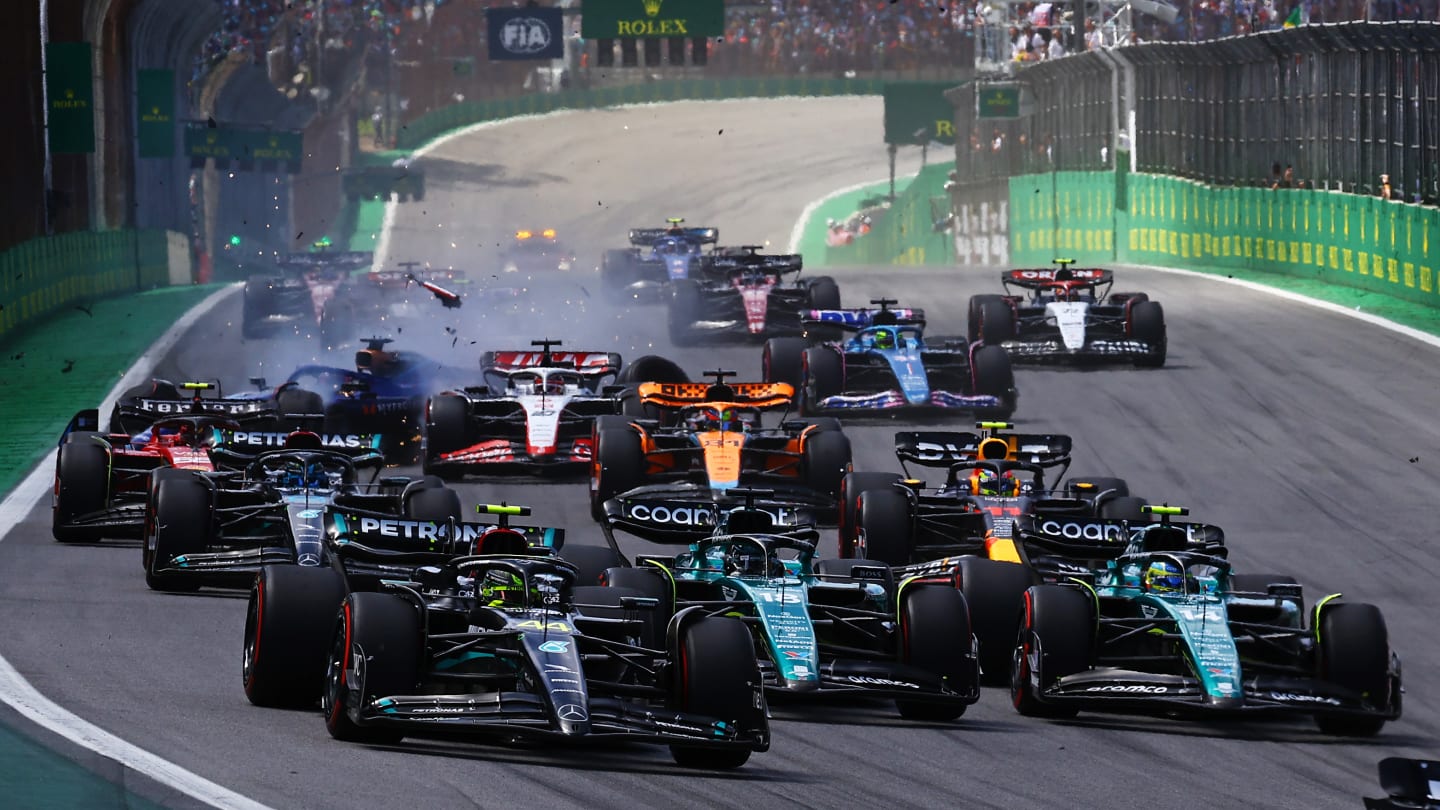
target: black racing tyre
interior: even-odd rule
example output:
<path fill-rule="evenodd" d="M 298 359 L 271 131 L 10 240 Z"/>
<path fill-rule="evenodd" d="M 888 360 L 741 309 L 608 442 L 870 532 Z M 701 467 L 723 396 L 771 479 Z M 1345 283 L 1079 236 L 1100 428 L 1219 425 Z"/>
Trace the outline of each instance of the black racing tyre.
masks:
<path fill-rule="evenodd" d="M 665 414 L 663 410 L 643 401 L 638 388 L 633 388 L 622 393 L 620 397 L 622 415 L 625 420 L 662 420 Z M 614 417 L 607 415 L 599 418 L 604 419 Z"/>
<path fill-rule="evenodd" d="M 779 382 L 791 385 L 798 394 L 804 385 L 803 372 L 803 357 L 808 344 L 804 338 L 792 337 L 769 338 L 765 343 L 762 352 L 762 375 L 765 382 Z"/>
<path fill-rule="evenodd" d="M 463 397 L 450 395 L 441 395 L 431 398 L 428 404 L 425 431 L 425 449 L 424 456 L 427 462 L 435 459 L 442 453 L 450 452 L 461 449 L 467 446 L 469 410 L 468 403 Z"/>
<path fill-rule="evenodd" d="M 754 683 L 758 683 L 759 674 L 751 631 L 738 619 L 722 617 L 705 617 L 685 625 L 675 655 L 673 701 L 676 709 L 736 724 L 742 731 L 763 728 L 766 721 L 763 710 L 755 706 Z M 747 762 L 752 752 L 744 748 L 724 749 L 671 745 L 672 758 L 681 766 L 710 769 L 735 769 Z"/>
<path fill-rule="evenodd" d="M 802 448 L 801 475 L 807 486 L 817 492 L 825 493 L 838 500 L 842 478 L 849 470 L 852 458 L 851 443 L 842 432 L 818 430 L 806 435 Z"/>
<path fill-rule="evenodd" d="M 845 558 L 853 556 L 858 535 L 858 511 L 860 494 L 866 490 L 890 488 L 894 484 L 902 479 L 901 475 L 894 473 L 864 472 L 851 472 L 842 477 L 840 487 L 837 524 L 838 528 L 839 556 Z"/>
<path fill-rule="evenodd" d="M 691 279 L 678 279 L 671 283 L 671 293 L 667 309 L 667 319 L 670 341 L 678 347 L 695 343 L 696 334 L 693 325 L 700 316 L 702 308 L 702 293 L 698 282 Z"/>
<path fill-rule="evenodd" d="M 1093 656 L 1096 628 L 1091 597 L 1078 589 L 1059 585 L 1036 585 L 1026 591 L 1024 612 L 1016 647 L 1012 656 L 1010 687 L 1013 707 L 1022 715 L 1055 718 L 1076 716 L 1077 708 L 1043 703 L 1036 695 L 1062 677 L 1086 671 Z M 1038 649 L 1040 664 L 1032 673 L 1030 657 Z"/>
<path fill-rule="evenodd" d="M 276 400 L 276 406 L 282 417 L 324 415 L 326 410 L 322 397 L 318 393 L 297 388 L 289 388 L 279 393 Z"/>
<path fill-rule="evenodd" d="M 1362 603 L 1339 603 L 1322 607 L 1318 636 L 1319 644 L 1319 676 L 1326 681 L 1361 694 L 1375 709 L 1384 710 L 1391 705 L 1390 651 L 1387 626 L 1378 607 Z M 1387 721 L 1381 717 L 1316 714 L 1315 720 L 1321 732 L 1338 736 L 1365 737 L 1377 735 Z"/>
<path fill-rule="evenodd" d="M 804 352 L 802 361 L 804 382 L 802 390 L 796 393 L 800 400 L 800 412 L 805 413 L 814 413 L 822 400 L 842 393 L 844 384 L 844 362 L 841 353 L 827 347 L 811 347 Z"/>
<path fill-rule="evenodd" d="M 1002 300 L 985 301 L 979 306 L 980 318 L 980 339 L 984 344 L 998 347 L 1006 341 L 1015 338 L 1015 323 L 1014 312 L 1008 303 Z"/>
<path fill-rule="evenodd" d="M 863 541 L 863 548 L 857 545 L 855 552 L 892 566 L 910 564 L 913 551 L 914 538 L 910 503 L 906 495 L 895 488 L 865 490 L 859 495 L 858 521 L 859 538 Z"/>
<path fill-rule="evenodd" d="M 985 305 L 992 303 L 998 303 L 1008 308 L 1001 295 L 995 294 L 972 295 L 968 303 L 967 321 L 967 334 L 968 342 L 973 343 L 980 340 L 982 332 L 981 326 L 983 317 L 983 309 Z"/>
<path fill-rule="evenodd" d="M 624 561 L 617 552 L 607 546 L 587 545 L 567 545 L 560 551 L 560 557 L 575 566 L 578 570 L 577 586 L 599 586 L 602 578 L 608 569 L 624 566 Z"/>
<path fill-rule="evenodd" d="M 356 331 L 354 313 L 349 307 L 343 305 L 327 308 L 322 315 L 319 322 L 319 340 L 322 348 L 334 348 L 342 345 L 352 339 Z"/>
<path fill-rule="evenodd" d="M 1010 562 L 997 561 L 975 556 L 960 557 L 961 590 L 969 607 L 971 623 L 979 644 L 980 663 L 983 682 L 990 686 L 1004 686 L 1009 683 L 1012 654 L 1021 623 L 1025 592 L 1033 582 L 1032 574 L 1026 566 Z"/>
<path fill-rule="evenodd" d="M 424 644 L 419 614 L 414 606 L 403 598 L 388 593 L 351 593 L 343 603 L 331 642 L 326 670 L 323 704 L 327 729 L 333 738 L 345 741 L 379 744 L 397 742 L 404 735 L 391 729 L 360 726 L 353 721 L 346 711 L 348 705 L 364 703 L 383 696 L 413 694 L 419 679 L 419 666 Z"/>
<path fill-rule="evenodd" d="M 268 282 L 264 278 L 246 281 L 243 293 L 242 314 L 242 338 L 247 339 L 255 339 L 264 337 L 266 333 L 261 321 L 270 314 Z"/>
<path fill-rule="evenodd" d="M 1015 409 L 1014 392 L 1014 373 L 1008 354 L 999 345 L 985 345 L 977 348 L 971 353 L 971 368 L 973 393 L 977 395 L 990 395 L 1000 398 L 1000 407 L 983 409 L 976 414 L 982 418 L 1007 419 Z"/>
<path fill-rule="evenodd" d="M 102 529 L 87 527 L 78 527 L 67 525 L 77 517 L 104 510 L 108 503 L 110 479 L 110 454 L 108 446 L 97 432 L 77 432 L 71 434 L 59 449 L 56 463 L 54 499 L 52 513 L 52 535 L 59 542 L 92 542 L 101 539 Z"/>
<path fill-rule="evenodd" d="M 1131 523 L 1142 524 L 1151 522 L 1151 515 L 1141 510 L 1147 501 L 1143 498 L 1132 496 L 1123 496 L 1106 499 L 1100 505 L 1098 511 L 1098 517 L 1110 520 L 1123 520 Z"/>
<path fill-rule="evenodd" d="M 213 533 L 211 492 L 202 480 L 193 474 L 181 477 L 169 477 L 159 480 L 156 488 L 153 513 L 150 517 L 146 541 L 149 560 L 145 573 L 146 585 L 154 590 L 177 592 L 193 592 L 200 587 L 197 581 L 183 575 L 157 573 L 158 569 L 168 565 L 177 555 L 204 552 Z"/>
<path fill-rule="evenodd" d="M 941 585 L 921 585 L 904 593 L 900 612 L 901 638 L 899 658 L 903 662 L 943 677 L 953 691 L 969 694 L 977 685 L 977 674 L 974 662 L 969 656 L 971 635 L 970 616 L 965 597 L 953 588 Z M 967 705 L 960 703 L 943 704 L 915 701 L 897 700 L 896 705 L 901 716 L 907 719 L 937 722 L 957 719 L 964 714 Z"/>
<path fill-rule="evenodd" d="M 833 278 L 828 276 L 820 276 L 810 280 L 808 291 L 808 305 L 810 309 L 825 310 L 833 310 L 841 308 L 841 298 L 839 286 Z"/>
<path fill-rule="evenodd" d="M 442 525 L 453 519 L 457 524 L 463 521 L 464 512 L 459 495 L 455 490 L 443 486 L 421 488 L 410 491 L 403 499 L 405 517 L 410 520 L 427 521 Z"/>
<path fill-rule="evenodd" d="M 336 435 L 344 435 L 359 432 L 355 430 L 350 412 L 343 402 L 335 402 L 324 408 L 323 428 L 325 433 Z"/>
<path fill-rule="evenodd" d="M 1129 497 L 1130 493 L 1126 480 L 1121 478 L 1098 476 L 1071 476 L 1066 482 L 1066 486 L 1076 497 L 1090 500 Z"/>
<path fill-rule="evenodd" d="M 1162 307 L 1158 302 L 1146 300 L 1134 304 L 1130 309 L 1129 334 L 1132 339 L 1141 341 L 1161 347 L 1157 355 L 1136 360 L 1135 365 L 1141 367 L 1162 367 L 1166 362 L 1166 329 Z"/>
<path fill-rule="evenodd" d="M 675 611 L 675 597 L 674 586 L 665 573 L 652 566 L 638 567 L 613 567 L 605 571 L 601 578 L 604 586 L 632 590 L 645 597 L 656 599 L 658 603 L 654 610 L 640 610 L 638 616 L 642 623 L 642 631 L 640 635 L 640 645 L 652 649 L 663 649 L 667 627 Z"/>
<path fill-rule="evenodd" d="M 256 706 L 302 708 L 316 704 L 324 689 L 328 644 L 334 625 L 334 616 L 345 597 L 345 582 L 333 568 L 268 565 L 262 568 L 251 591 L 246 619 L 241 680 L 247 697 Z"/>
<path fill-rule="evenodd" d="M 646 355 L 637 359 L 624 368 L 616 379 L 616 384 L 634 384 L 646 382 L 665 383 L 686 383 L 690 381 L 688 375 L 677 363 L 664 357 L 655 355 Z"/>
<path fill-rule="evenodd" d="M 592 469 L 591 494 L 592 515 L 597 520 L 604 520 L 603 503 L 619 494 L 644 484 L 645 477 L 645 462 L 640 435 L 630 426 L 604 429 L 598 432 Z"/>
<path fill-rule="evenodd" d="M 633 258 L 629 250 L 620 249 L 618 250 L 606 250 L 603 255 L 600 271 L 600 279 L 603 296 L 612 301 L 625 301 L 631 297 L 626 287 L 634 281 Z"/>

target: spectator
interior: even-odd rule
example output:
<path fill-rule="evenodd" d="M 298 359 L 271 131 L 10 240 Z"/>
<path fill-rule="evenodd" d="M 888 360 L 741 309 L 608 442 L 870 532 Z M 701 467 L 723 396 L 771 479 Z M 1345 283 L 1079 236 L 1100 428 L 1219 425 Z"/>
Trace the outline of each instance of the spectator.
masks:
<path fill-rule="evenodd" d="M 1065 50 L 1061 42 L 1061 37 L 1056 33 L 1052 31 L 1047 53 L 1047 58 L 1052 59 L 1057 59 L 1065 56 Z"/>
<path fill-rule="evenodd" d="M 1379 195 L 1381 199 L 1388 200 L 1394 199 L 1392 187 L 1390 182 L 1390 178 L 1388 174 L 1380 174 L 1380 180 Z"/>
<path fill-rule="evenodd" d="M 1280 186 L 1287 189 L 1296 187 L 1293 166 L 1287 163 L 1281 179 Z"/>

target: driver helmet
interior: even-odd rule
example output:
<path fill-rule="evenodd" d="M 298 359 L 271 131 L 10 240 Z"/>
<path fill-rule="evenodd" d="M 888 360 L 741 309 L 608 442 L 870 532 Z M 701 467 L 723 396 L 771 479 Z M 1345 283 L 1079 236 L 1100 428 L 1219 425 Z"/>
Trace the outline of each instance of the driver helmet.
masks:
<path fill-rule="evenodd" d="M 556 375 L 545 377 L 544 386 L 544 393 L 552 395 L 557 395 L 564 394 L 566 389 L 566 384 L 563 377 Z"/>
<path fill-rule="evenodd" d="M 1176 564 L 1167 561 L 1157 560 L 1151 562 L 1144 574 L 1144 586 L 1149 591 L 1166 593 L 1171 592 L 1180 592 L 1184 590 L 1184 573 Z"/>
<path fill-rule="evenodd" d="M 535 588 L 527 588 L 524 578 L 511 571 L 500 569 L 491 569 L 485 573 L 478 583 L 477 590 L 480 602 L 488 607 L 511 608 L 522 608 L 531 605 L 538 605 L 542 602 Z"/>
<path fill-rule="evenodd" d="M 736 543 L 727 550 L 724 562 L 724 570 L 728 576 L 749 577 L 777 577 L 783 575 L 784 567 L 780 560 L 772 555 L 767 555 L 761 547 L 750 543 Z"/>
<path fill-rule="evenodd" d="M 970 494 L 980 495 L 1012 497 L 1018 494 L 1020 489 L 1020 483 L 1017 477 L 1011 472 L 997 473 L 988 469 L 977 469 L 970 474 Z"/>
<path fill-rule="evenodd" d="M 896 345 L 896 336 L 893 330 L 886 328 L 875 330 L 874 335 L 873 344 L 876 349 L 893 349 Z"/>

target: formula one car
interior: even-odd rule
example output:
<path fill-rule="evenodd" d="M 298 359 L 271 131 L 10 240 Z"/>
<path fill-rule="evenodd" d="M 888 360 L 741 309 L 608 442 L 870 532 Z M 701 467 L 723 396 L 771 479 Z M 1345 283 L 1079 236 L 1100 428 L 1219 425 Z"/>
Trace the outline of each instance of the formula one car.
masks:
<path fill-rule="evenodd" d="M 621 371 L 621 356 L 613 352 L 554 351 L 561 341 L 541 340 L 530 343 L 541 351 L 501 351 L 485 353 L 481 361 L 485 385 L 444 392 L 430 399 L 427 406 L 424 461 L 426 471 L 444 475 L 468 473 L 498 474 L 511 472 L 552 473 L 581 472 L 591 463 L 593 423 L 598 415 L 619 413 L 619 401 L 607 387 Z"/>
<path fill-rule="evenodd" d="M 794 390 L 784 383 L 725 383 L 735 372 L 720 370 L 706 373 L 714 383 L 642 383 L 625 406 L 630 413 L 648 412 L 655 417 L 606 416 L 596 420 L 591 485 L 592 513 L 600 519 L 606 500 L 640 487 L 652 491 L 663 489 L 672 498 L 690 498 L 708 504 L 738 486 L 761 485 L 780 491 L 787 502 L 812 508 L 824 515 L 833 515 L 841 481 L 851 462 L 851 445 L 834 420 L 789 420 L 772 427 L 763 427 L 760 416 L 766 411 L 789 410 Z"/>
<path fill-rule="evenodd" d="M 245 283 L 242 316 L 242 334 L 247 339 L 265 337 L 281 330 L 310 335 L 317 330 L 328 305 L 342 285 L 347 283 L 353 271 L 369 267 L 375 258 L 371 252 L 334 252 L 320 250 L 315 252 L 289 253 L 278 256 L 276 272 L 251 276 Z"/>
<path fill-rule="evenodd" d="M 897 578 L 886 565 L 862 560 L 815 560 L 816 529 L 782 512 L 778 523 L 772 509 L 757 507 L 758 499 L 773 500 L 774 492 L 746 489 L 733 493 L 745 498 L 745 506 L 729 509 L 710 504 L 706 516 L 711 532 L 674 558 L 640 557 L 637 567 L 616 567 L 604 572 L 606 584 L 637 590 L 660 603 L 660 617 L 674 611 L 700 610 L 711 616 L 740 616 L 755 634 L 755 648 L 761 651 L 765 686 L 774 694 L 894 698 L 902 717 L 926 720 L 952 720 L 979 698 L 976 650 L 965 599 L 947 576 Z M 607 539 L 615 546 L 611 529 L 619 528 L 640 537 L 665 542 L 673 539 L 673 524 L 656 518 L 666 510 L 695 509 L 685 504 L 627 498 L 628 503 L 607 503 Z"/>
<path fill-rule="evenodd" d="M 514 233 L 514 240 L 504 252 L 501 260 L 503 273 L 546 273 L 558 271 L 569 272 L 576 261 L 576 255 L 558 240 L 556 232 L 552 227 L 538 231 L 519 230 Z"/>
<path fill-rule="evenodd" d="M 393 744 L 405 736 L 466 736 L 484 739 L 606 744 L 636 742 L 668 745 L 676 762 L 691 767 L 736 768 L 770 744 L 765 701 L 750 635 L 739 620 L 689 611 L 668 615 L 663 635 L 647 632 L 655 602 L 634 590 L 576 585 L 577 569 L 512 527 L 477 524 L 355 519 L 331 509 L 328 541 L 339 567 L 317 570 L 267 568 L 253 590 L 246 646 L 247 695 L 262 705 L 306 705 L 319 694 L 330 734 L 339 740 Z M 410 576 L 357 577 L 354 564 L 408 562 Z M 394 547 L 403 530 L 417 535 L 408 552 Z M 277 640 L 269 629 L 275 625 L 289 631 Z M 528 508 L 500 507 L 511 514 L 528 514 Z"/>
<path fill-rule="evenodd" d="M 1014 362 L 1055 363 L 1131 362 L 1140 367 L 1162 367 L 1166 357 L 1166 330 L 1162 306 L 1141 292 L 1108 292 L 1113 283 L 1113 273 L 1108 270 L 1070 268 L 1071 260 L 1059 259 L 1057 269 L 1016 269 L 1001 275 L 1006 295 L 972 295 L 969 305 L 968 327 L 970 340 L 1004 348 Z M 1011 286 L 1030 291 L 1030 298 L 1011 294 Z"/>
<path fill-rule="evenodd" d="M 267 564 L 326 565 L 322 517 L 330 503 L 371 504 L 401 515 L 407 500 L 409 478 L 377 479 L 384 462 L 378 436 L 323 436 L 307 432 L 247 435 L 245 444 L 255 447 L 281 447 L 256 454 L 233 450 L 229 465 L 241 469 L 209 473 L 164 469 L 155 471 L 144 513 L 145 539 L 143 558 L 147 584 L 158 591 L 193 591 L 202 586 L 248 588 L 261 567 Z M 356 467 L 374 470 L 369 482 L 359 481 Z M 450 498 L 457 511 L 459 499 Z"/>
<path fill-rule="evenodd" d="M 606 250 L 601 267 L 601 285 L 606 295 L 613 300 L 654 299 L 673 281 L 690 278 L 702 271 L 710 257 L 704 249 L 718 242 L 718 230 L 714 228 L 685 228 L 683 218 L 670 218 L 666 228 L 632 229 L 629 233 L 630 249 Z"/>
<path fill-rule="evenodd" d="M 803 264 L 801 255 L 769 255 L 761 253 L 761 246 L 720 249 L 710 257 L 706 271 L 688 278 L 672 280 L 668 312 L 669 333 L 673 344 L 684 345 L 715 338 L 756 338 L 802 334 L 802 315 L 811 310 L 838 309 L 841 305 L 839 287 L 831 277 L 786 280 L 787 276 L 801 273 Z"/>
<path fill-rule="evenodd" d="M 1300 586 L 1289 577 L 1232 573 L 1222 538 L 1193 530 L 1195 525 L 1170 521 L 1185 509 L 1156 509 L 1162 521 L 1134 530 L 1126 523 L 1091 522 L 1082 532 L 1133 531 L 1119 554 L 1094 564 L 1086 578 L 1073 573 L 1066 580 L 1033 586 L 1026 592 L 1024 617 L 1013 661 L 1011 689 L 1014 706 L 1023 715 L 1072 716 L 1080 710 L 1196 716 L 1253 713 L 1311 714 L 1325 734 L 1370 737 L 1401 715 L 1401 661 L 1391 648 L 1381 612 L 1372 605 L 1336 601 L 1339 594 L 1323 597 L 1307 612 Z"/>
<path fill-rule="evenodd" d="M 411 336 L 420 334 L 424 328 L 440 322 L 439 316 L 446 310 L 462 308 L 467 296 L 460 291 L 470 286 L 470 280 L 462 270 L 425 268 L 417 261 L 398 262 L 398 270 L 376 270 L 349 276 L 338 286 L 320 314 L 319 331 L 322 346 L 332 348 L 350 342 L 362 334 L 379 330 L 402 333 L 408 328 Z"/>
<path fill-rule="evenodd" d="M 803 324 L 808 328 L 849 330 L 856 332 L 847 342 L 813 344 L 805 338 L 783 337 L 766 341 L 762 361 L 766 381 L 785 382 L 797 387 L 802 414 L 833 412 L 857 413 L 902 409 L 922 411 L 968 410 L 984 418 L 1007 418 L 1014 410 L 1017 398 L 1011 366 L 1003 350 L 954 338 L 925 339 L 923 309 L 890 309 L 894 299 L 874 299 L 880 309 L 817 310 L 804 313 Z"/>
<path fill-rule="evenodd" d="M 264 396 L 249 392 L 226 397 L 217 381 L 191 381 L 178 384 L 157 378 L 131 388 L 119 397 L 112 409 L 106 429 L 111 433 L 132 436 L 142 433 L 159 419 L 187 415 L 208 415 L 227 418 L 251 429 L 277 430 L 304 417 L 322 414 L 321 400 L 317 394 L 297 385 L 285 386 Z M 98 430 L 98 412 L 79 411 L 68 430 Z"/>
<path fill-rule="evenodd" d="M 1440 810 L 1440 761 L 1387 757 L 1378 763 L 1379 781 L 1387 795 L 1383 798 L 1364 798 L 1365 807 L 1369 810 Z"/>

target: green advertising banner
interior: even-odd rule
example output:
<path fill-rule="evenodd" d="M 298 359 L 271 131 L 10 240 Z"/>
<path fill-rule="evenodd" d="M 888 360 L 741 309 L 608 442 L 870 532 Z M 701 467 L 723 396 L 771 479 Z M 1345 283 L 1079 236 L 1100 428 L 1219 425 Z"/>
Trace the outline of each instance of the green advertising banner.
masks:
<path fill-rule="evenodd" d="M 303 136 L 301 132 L 255 130 L 241 129 L 227 126 L 209 127 L 205 125 L 193 124 L 186 128 L 184 135 L 185 156 L 198 160 L 212 158 L 221 161 L 237 160 L 246 161 L 274 161 L 286 164 L 285 171 L 298 174 L 303 152 Z"/>
<path fill-rule="evenodd" d="M 1004 119 L 1011 119 L 1020 117 L 1020 96 L 1021 90 L 1018 85 L 987 85 L 978 87 L 976 91 L 977 109 L 977 117 L 981 119 L 999 118 Z"/>
<path fill-rule="evenodd" d="M 51 42 L 46 45 L 46 73 L 49 141 L 51 152 L 59 154 L 85 154 L 95 152 L 91 44 L 87 42 Z"/>
<path fill-rule="evenodd" d="M 953 144 L 955 139 L 954 124 L 955 107 L 944 97 L 944 92 L 957 86 L 957 82 L 900 82 L 885 84 L 883 89 L 884 109 L 884 137 L 886 144 L 915 145 L 930 141 Z"/>
<path fill-rule="evenodd" d="M 718 37 L 724 35 L 724 0 L 582 0 L 582 37 L 589 39 L 648 38 L 660 37 Z"/>
<path fill-rule="evenodd" d="M 174 156 L 174 74 L 172 70 L 150 69 L 138 70 L 136 99 L 137 131 L 140 158 L 168 158 Z"/>

